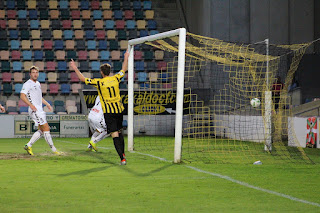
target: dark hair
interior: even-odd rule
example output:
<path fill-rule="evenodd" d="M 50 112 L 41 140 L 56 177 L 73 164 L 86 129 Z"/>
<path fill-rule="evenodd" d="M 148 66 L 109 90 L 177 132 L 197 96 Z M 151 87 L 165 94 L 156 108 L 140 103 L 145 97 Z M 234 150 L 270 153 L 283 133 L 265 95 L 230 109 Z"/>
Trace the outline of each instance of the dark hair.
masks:
<path fill-rule="evenodd" d="M 105 75 L 108 76 L 110 73 L 111 72 L 111 68 L 110 64 L 106 63 L 104 65 L 103 63 L 100 67 L 100 71 Z"/>
<path fill-rule="evenodd" d="M 33 69 L 34 69 L 38 71 L 39 73 L 39 68 L 35 66 L 31 66 L 29 70 L 30 74 Z"/>

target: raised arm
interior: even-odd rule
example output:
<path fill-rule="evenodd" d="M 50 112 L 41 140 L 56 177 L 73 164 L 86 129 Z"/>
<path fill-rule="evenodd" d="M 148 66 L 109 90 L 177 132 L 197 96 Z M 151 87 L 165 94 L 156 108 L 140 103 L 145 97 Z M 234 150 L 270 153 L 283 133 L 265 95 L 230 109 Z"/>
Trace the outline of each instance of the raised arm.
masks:
<path fill-rule="evenodd" d="M 127 50 L 124 55 L 124 60 L 122 66 L 122 71 L 125 73 L 127 71 L 128 67 L 128 63 L 129 51 Z"/>
<path fill-rule="evenodd" d="M 20 95 L 21 100 L 25 102 L 32 110 L 33 111 L 37 111 L 37 108 L 31 103 L 29 101 L 26 96 L 26 94 L 22 93 Z"/>
<path fill-rule="evenodd" d="M 81 82 L 85 82 L 85 78 L 81 72 L 80 72 L 75 63 L 73 59 L 71 59 L 70 66 L 76 73 L 78 77 Z"/>

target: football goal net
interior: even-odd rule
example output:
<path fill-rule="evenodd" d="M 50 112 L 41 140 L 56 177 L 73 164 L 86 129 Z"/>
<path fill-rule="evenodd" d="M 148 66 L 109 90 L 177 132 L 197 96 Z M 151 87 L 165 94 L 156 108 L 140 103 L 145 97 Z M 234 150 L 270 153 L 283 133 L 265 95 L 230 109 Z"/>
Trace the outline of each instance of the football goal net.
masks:
<path fill-rule="evenodd" d="M 267 163 L 292 162 L 311 162 L 297 142 L 292 146 L 288 146 L 288 132 L 293 135 L 295 131 L 289 131 L 288 117 L 292 116 L 290 105 L 290 99 L 287 91 L 292 82 L 294 74 L 304 53 L 309 44 L 289 45 L 270 45 L 268 39 L 254 44 L 232 43 L 213 38 L 201 36 L 186 32 L 184 28 L 136 39 L 129 40 L 128 99 L 124 101 L 128 104 L 128 149 L 138 151 L 151 153 L 156 156 L 172 159 L 175 163 L 198 161 L 221 163 L 251 163 L 257 160 L 263 160 Z M 137 47 L 144 52 L 144 60 L 138 55 Z M 154 57 L 148 57 L 149 54 L 154 54 Z"/>

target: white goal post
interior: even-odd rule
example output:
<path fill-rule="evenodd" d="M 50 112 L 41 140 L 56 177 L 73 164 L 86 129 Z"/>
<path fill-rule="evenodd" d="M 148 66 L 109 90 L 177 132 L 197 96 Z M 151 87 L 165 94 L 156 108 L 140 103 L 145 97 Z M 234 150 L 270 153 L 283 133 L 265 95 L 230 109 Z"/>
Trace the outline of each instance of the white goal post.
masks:
<path fill-rule="evenodd" d="M 133 123 L 134 115 L 134 58 L 134 46 L 145 42 L 149 42 L 169 37 L 175 36 L 179 36 L 179 43 L 177 79 L 176 109 L 175 122 L 175 135 L 174 158 L 174 163 L 181 162 L 182 135 L 183 106 L 184 86 L 185 59 L 186 30 L 185 28 L 179 28 L 179 29 L 140 38 L 134 39 L 128 41 L 129 58 L 128 65 L 128 129 L 128 151 L 134 151 L 134 121 Z"/>

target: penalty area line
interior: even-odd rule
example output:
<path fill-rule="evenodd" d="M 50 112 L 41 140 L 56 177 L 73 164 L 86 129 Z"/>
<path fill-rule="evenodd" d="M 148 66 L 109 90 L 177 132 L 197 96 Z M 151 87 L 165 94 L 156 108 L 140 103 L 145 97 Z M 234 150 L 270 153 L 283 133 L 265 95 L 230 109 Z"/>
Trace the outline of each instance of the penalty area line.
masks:
<path fill-rule="evenodd" d="M 195 171 L 213 176 L 232 182 L 248 188 L 254 189 L 260 191 L 270 194 L 282 197 L 290 200 L 307 204 L 315 206 L 320 207 L 320 204 L 318 203 L 312 202 L 294 197 L 289 195 L 284 194 L 274 191 L 266 189 L 249 184 L 245 182 L 240 181 L 232 178 L 228 176 L 223 175 L 216 173 L 206 171 L 192 166 L 184 165 L 184 167 L 186 167 Z M 149 154 L 133 151 L 130 152 L 132 153 L 136 153 L 142 155 L 147 156 L 158 159 L 159 160 L 167 162 L 173 162 L 163 158 Z"/>

